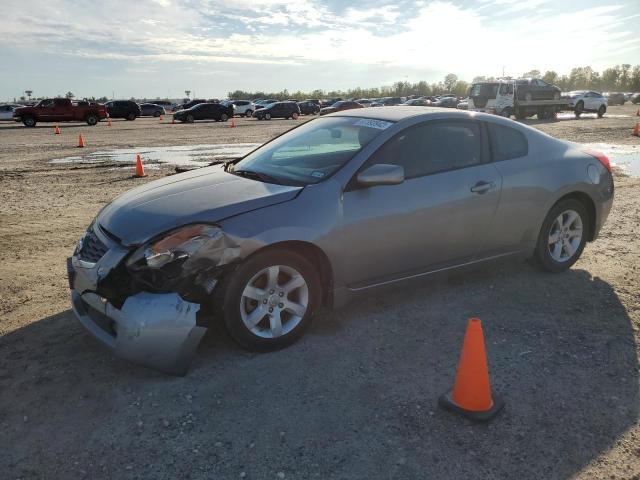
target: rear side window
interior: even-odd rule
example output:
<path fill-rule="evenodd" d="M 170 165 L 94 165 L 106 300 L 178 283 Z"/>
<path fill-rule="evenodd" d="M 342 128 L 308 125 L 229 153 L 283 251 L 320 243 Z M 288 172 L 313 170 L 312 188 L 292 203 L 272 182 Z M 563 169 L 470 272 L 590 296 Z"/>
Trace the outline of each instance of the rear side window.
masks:
<path fill-rule="evenodd" d="M 502 161 L 526 156 L 528 153 L 528 143 L 524 134 L 513 128 L 490 123 L 487 124 L 491 140 L 493 159 L 495 161 Z"/>
<path fill-rule="evenodd" d="M 481 132 L 479 124 L 472 122 L 430 122 L 409 128 L 394 137 L 381 147 L 374 155 L 368 164 L 395 164 L 403 167 L 407 179 L 478 165 L 482 162 L 482 151 Z"/>

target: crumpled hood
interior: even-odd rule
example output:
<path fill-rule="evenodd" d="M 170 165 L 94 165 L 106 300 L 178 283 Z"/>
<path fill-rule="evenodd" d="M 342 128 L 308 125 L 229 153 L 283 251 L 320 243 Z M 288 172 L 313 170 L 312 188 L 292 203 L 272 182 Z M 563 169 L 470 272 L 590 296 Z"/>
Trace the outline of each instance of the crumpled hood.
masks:
<path fill-rule="evenodd" d="M 284 202 L 293 199 L 303 187 L 269 184 L 226 173 L 221 166 L 212 166 L 157 180 L 131 190 L 118 197 L 98 214 L 97 221 L 106 230 L 120 239 L 124 245 L 139 245 L 162 233 L 187 224 L 202 222 L 214 222 L 249 211 Z"/>

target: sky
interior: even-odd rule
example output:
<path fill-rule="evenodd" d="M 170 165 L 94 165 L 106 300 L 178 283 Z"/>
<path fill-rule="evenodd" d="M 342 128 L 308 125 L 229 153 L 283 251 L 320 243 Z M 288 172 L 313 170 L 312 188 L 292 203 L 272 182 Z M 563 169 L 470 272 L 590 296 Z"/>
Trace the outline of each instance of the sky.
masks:
<path fill-rule="evenodd" d="M 572 67 L 589 65 L 598 70 L 621 63 L 640 64 L 640 0 L 394 0 L 353 1 L 339 0 L 0 0 L 3 20 L 0 24 L 0 99 L 13 99 L 32 89 L 35 96 L 52 96 L 72 91 L 77 97 L 154 98 L 182 98 L 188 89 L 192 97 L 223 98 L 232 90 L 295 91 L 328 90 L 389 85 L 396 81 L 441 81 L 448 72 L 468 81 L 479 75 L 520 75 L 532 69 L 568 73 Z"/>

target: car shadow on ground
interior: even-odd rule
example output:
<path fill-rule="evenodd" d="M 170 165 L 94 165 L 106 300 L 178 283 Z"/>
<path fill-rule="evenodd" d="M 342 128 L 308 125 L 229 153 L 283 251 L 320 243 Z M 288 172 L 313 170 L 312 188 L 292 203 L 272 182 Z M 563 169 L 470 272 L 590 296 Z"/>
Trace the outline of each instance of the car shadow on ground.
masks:
<path fill-rule="evenodd" d="M 118 360 L 87 335 L 68 311 L 39 320 L 0 339 L 0 443 L 12 446 L 0 462 L 0 469 L 11 478 L 27 476 L 76 477 L 81 470 L 89 478 L 236 478 L 244 471 L 248 478 L 275 478 L 279 471 L 291 478 L 565 478 L 573 476 L 609 449 L 639 418 L 637 347 L 629 315 L 609 284 L 578 268 L 553 276 L 519 263 L 478 268 L 359 299 L 342 310 L 320 313 L 303 339 L 287 349 L 267 354 L 245 353 L 217 326 L 213 327 L 201 346 L 190 374 L 175 378 Z M 493 386 L 506 399 L 506 408 L 491 424 L 476 424 L 437 408 L 437 397 L 451 388 L 467 318 L 478 315 L 483 321 Z"/>

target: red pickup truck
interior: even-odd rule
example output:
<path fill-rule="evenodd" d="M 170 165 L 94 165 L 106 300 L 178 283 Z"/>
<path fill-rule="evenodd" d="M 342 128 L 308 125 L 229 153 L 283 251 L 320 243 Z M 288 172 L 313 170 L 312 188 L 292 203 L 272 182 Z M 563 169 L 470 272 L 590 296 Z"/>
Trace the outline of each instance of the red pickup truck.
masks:
<path fill-rule="evenodd" d="M 21 122 L 28 127 L 34 127 L 37 122 L 55 122 L 78 121 L 85 121 L 90 125 L 96 125 L 102 119 L 108 118 L 107 112 L 105 106 L 94 102 L 84 101 L 73 102 L 69 99 L 63 98 L 43 99 L 34 106 L 21 107 L 14 110 L 13 115 L 14 121 Z"/>

